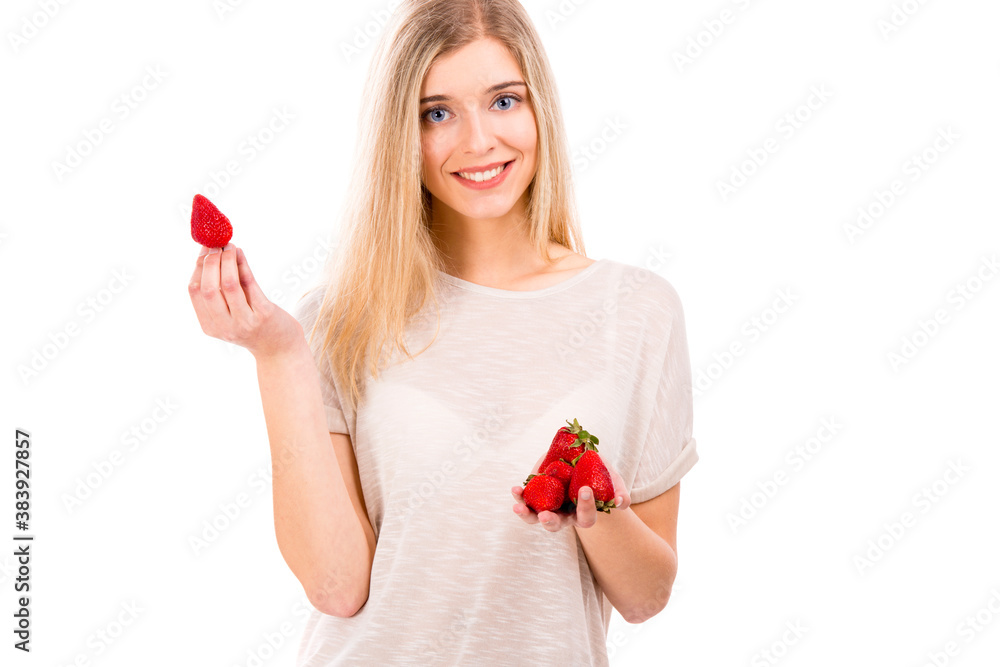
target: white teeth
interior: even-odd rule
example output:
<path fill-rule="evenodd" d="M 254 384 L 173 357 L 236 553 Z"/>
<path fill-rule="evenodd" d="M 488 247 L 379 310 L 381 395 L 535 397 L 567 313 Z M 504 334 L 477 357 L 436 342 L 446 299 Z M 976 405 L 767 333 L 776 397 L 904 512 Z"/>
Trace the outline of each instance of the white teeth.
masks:
<path fill-rule="evenodd" d="M 459 175 L 467 180 L 471 180 L 476 182 L 480 182 L 494 178 L 502 171 L 506 168 L 506 164 L 487 172 L 478 172 L 473 174 L 466 172 L 459 172 Z"/>

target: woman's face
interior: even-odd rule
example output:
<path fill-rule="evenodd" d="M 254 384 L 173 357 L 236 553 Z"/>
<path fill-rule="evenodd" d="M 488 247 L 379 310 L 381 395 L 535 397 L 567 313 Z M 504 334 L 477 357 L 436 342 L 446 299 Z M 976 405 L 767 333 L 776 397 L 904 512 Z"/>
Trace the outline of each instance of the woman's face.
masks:
<path fill-rule="evenodd" d="M 439 59 L 430 69 L 421 88 L 420 118 L 423 164 L 423 182 L 432 195 L 459 214 L 472 218 L 497 218 L 508 213 L 525 191 L 535 173 L 537 137 L 534 112 L 517 62 L 500 42 L 492 38 L 483 38 Z M 489 179 L 496 168 L 503 169 Z"/>

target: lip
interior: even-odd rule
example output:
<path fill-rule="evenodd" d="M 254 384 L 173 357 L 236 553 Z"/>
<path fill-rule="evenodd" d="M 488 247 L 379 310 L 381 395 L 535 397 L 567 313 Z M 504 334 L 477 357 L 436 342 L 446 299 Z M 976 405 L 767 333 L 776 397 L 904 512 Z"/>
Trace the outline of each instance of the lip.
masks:
<path fill-rule="evenodd" d="M 511 161 L 501 161 L 481 166 L 477 166 L 456 170 L 451 173 L 456 174 L 460 172 L 469 173 L 485 172 Z"/>
<path fill-rule="evenodd" d="M 509 165 L 495 177 L 489 180 L 485 180 L 481 182 L 471 181 L 460 176 L 458 172 L 453 172 L 452 176 L 460 182 L 464 186 L 470 189 L 477 190 L 481 190 L 493 188 L 499 186 L 506 178 L 508 174 L 514 167 L 515 160 L 499 162 L 483 167 L 476 167 L 470 170 L 461 170 L 466 173 L 485 171 L 510 163 Z"/>

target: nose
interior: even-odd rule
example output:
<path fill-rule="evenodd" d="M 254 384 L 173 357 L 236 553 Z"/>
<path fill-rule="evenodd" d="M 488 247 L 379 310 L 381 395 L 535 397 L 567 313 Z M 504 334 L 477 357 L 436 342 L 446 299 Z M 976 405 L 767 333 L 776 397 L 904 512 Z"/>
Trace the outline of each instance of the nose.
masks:
<path fill-rule="evenodd" d="M 468 120 L 463 129 L 462 141 L 465 152 L 478 155 L 484 154 L 494 147 L 496 142 L 491 120 L 484 117 L 482 113 L 471 113 L 466 116 Z"/>

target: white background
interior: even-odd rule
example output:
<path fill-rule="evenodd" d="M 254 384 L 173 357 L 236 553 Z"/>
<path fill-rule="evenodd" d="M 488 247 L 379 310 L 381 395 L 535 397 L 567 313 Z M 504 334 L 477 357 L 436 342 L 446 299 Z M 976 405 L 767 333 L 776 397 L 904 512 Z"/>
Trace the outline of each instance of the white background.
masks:
<path fill-rule="evenodd" d="M 999 5 L 985 0 L 950 2 L 760 0 L 674 3 L 526 2 L 555 71 L 573 153 L 587 256 L 650 266 L 657 250 L 671 255 L 657 269 L 682 295 L 696 385 L 695 430 L 701 460 L 683 480 L 678 541 L 680 571 L 668 608 L 641 626 L 613 619 L 608 644 L 614 665 L 925 665 L 994 665 L 1000 652 L 1000 562 L 997 413 L 999 280 L 989 265 L 1000 253 L 997 208 Z M 204 192 L 227 214 L 261 285 L 286 309 L 318 274 L 349 172 L 361 89 L 372 48 L 358 37 L 390 3 L 37 1 L 7 0 L 2 11 L 0 265 L 3 330 L 2 428 L 8 441 L 18 426 L 32 433 L 32 653 L 13 650 L 13 445 L 4 448 L 0 574 L 4 664 L 197 665 L 292 665 L 307 600 L 274 543 L 269 454 L 253 359 L 247 352 L 202 334 L 185 290 L 198 254 L 187 220 L 193 193 Z M 190 543 L 243 494 L 249 503 L 197 554 Z M 89 477 L 100 484 L 72 507 L 66 502 Z M 57 173 L 72 149 L 87 153 L 75 168 Z M 279 132 L 267 133 L 276 109 L 292 116 Z M 230 160 L 241 169 L 226 182 L 217 176 Z M 872 222 L 856 227 L 859 207 L 873 210 Z M 111 132 L 87 147 L 104 119 Z M 97 639 L 99 630 L 117 635 L 110 645 Z M 719 183 L 739 184 L 724 197 Z"/>

